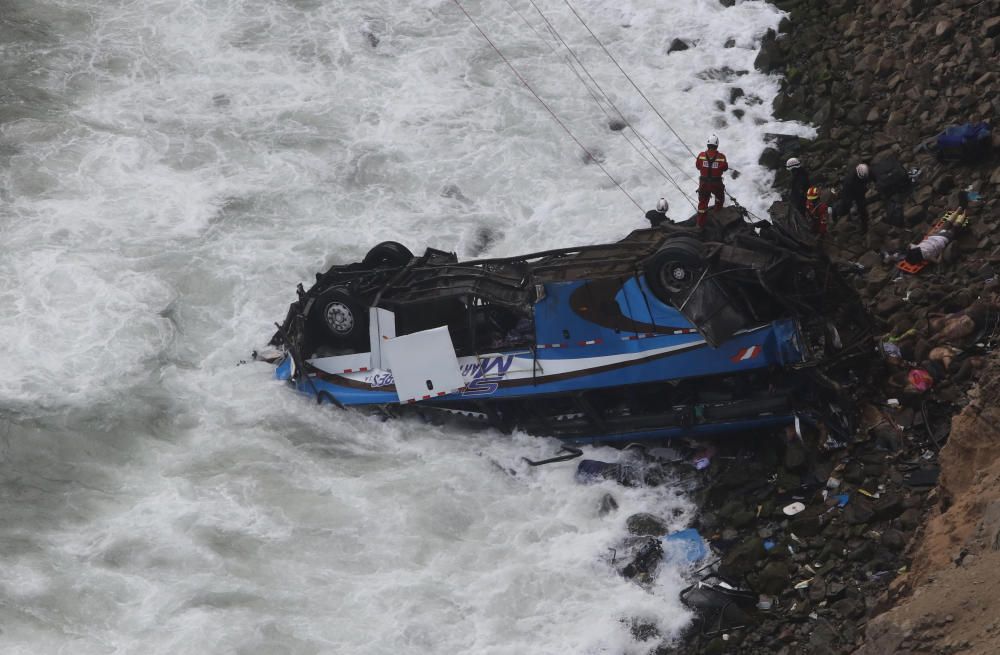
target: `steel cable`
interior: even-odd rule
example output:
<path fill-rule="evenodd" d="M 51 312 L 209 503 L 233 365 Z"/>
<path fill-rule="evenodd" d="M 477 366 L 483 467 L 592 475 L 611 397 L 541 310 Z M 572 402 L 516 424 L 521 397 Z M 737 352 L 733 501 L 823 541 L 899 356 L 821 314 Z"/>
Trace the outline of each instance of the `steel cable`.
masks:
<path fill-rule="evenodd" d="M 497 53 L 518 79 L 533 95 L 559 125 L 618 188 L 639 210 L 643 211 L 642 206 L 634 199 L 593 154 L 573 133 L 555 113 L 552 109 L 538 94 L 534 89 L 512 64 L 499 48 L 498 48 L 470 14 L 466 10 L 459 0 L 452 0 L 456 5 Z"/>

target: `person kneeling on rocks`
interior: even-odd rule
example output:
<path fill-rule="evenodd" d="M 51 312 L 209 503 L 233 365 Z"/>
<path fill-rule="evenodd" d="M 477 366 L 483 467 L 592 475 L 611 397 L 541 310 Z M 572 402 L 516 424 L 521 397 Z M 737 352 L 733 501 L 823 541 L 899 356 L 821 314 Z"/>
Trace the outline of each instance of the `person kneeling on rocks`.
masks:
<path fill-rule="evenodd" d="M 666 213 L 669 209 L 669 206 L 665 198 L 660 198 L 656 205 L 656 209 L 647 211 L 645 215 L 646 218 L 654 228 L 669 220 Z"/>
<path fill-rule="evenodd" d="M 805 199 L 805 214 L 814 232 L 821 236 L 827 234 L 828 220 L 831 210 L 826 202 L 820 202 L 820 192 L 819 188 L 815 186 L 810 186 L 806 192 Z"/>
<path fill-rule="evenodd" d="M 861 231 L 867 234 L 869 218 L 865 197 L 868 186 L 871 180 L 868 164 L 860 163 L 853 170 L 848 172 L 842 182 L 839 199 L 834 208 L 834 217 L 838 220 L 842 217 L 849 216 L 852 205 L 856 207 Z"/>

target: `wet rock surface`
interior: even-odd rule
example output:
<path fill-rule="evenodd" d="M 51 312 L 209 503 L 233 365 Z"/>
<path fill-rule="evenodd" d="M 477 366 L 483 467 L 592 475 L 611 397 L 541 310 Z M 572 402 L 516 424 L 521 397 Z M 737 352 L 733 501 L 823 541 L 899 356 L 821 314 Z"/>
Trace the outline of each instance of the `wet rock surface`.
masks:
<path fill-rule="evenodd" d="M 695 526 L 711 546 L 717 580 L 694 584 L 696 620 L 679 642 L 659 644 L 655 653 L 823 653 L 1000 652 L 997 593 L 971 581 L 976 566 L 997 570 L 1000 530 L 1000 407 L 1000 278 L 1000 158 L 996 128 L 992 149 L 974 162 L 941 161 L 933 151 L 934 136 L 953 124 L 1000 119 L 1000 77 L 995 68 L 1000 45 L 1000 0 L 932 2 L 895 0 L 861 3 L 850 0 L 777 0 L 774 4 L 790 13 L 778 32 L 766 35 L 756 67 L 785 76 L 774 108 L 779 118 L 812 121 L 819 130 L 815 140 L 774 140 L 759 162 L 778 170 L 778 189 L 788 184 L 781 163 L 792 153 L 803 161 L 828 202 L 847 170 L 890 156 L 919 173 L 907 190 L 868 191 L 869 229 L 865 233 L 851 216 L 837 220 L 819 246 L 841 263 L 878 322 L 879 342 L 870 379 L 856 381 L 862 418 L 855 435 L 841 443 L 816 430 L 749 435 L 716 443 L 709 467 L 697 471 L 691 459 L 705 444 L 671 444 L 689 459 L 659 464 L 687 480 L 701 510 Z M 885 256 L 918 241 L 944 213 L 958 207 L 960 189 L 981 194 L 969 207 L 970 224 L 953 242 L 943 261 L 911 276 Z M 755 599 L 729 597 L 732 616 L 713 604 L 728 587 Z M 947 594 L 952 614 L 942 614 L 921 590 Z M 644 517 L 633 518 L 642 535 L 652 534 Z M 988 622 L 963 623 L 971 611 Z"/>

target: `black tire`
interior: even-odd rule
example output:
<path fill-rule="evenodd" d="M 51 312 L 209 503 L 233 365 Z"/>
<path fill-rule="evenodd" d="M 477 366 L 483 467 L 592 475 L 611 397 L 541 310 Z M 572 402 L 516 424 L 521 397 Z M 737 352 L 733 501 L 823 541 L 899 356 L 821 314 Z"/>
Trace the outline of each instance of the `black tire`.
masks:
<path fill-rule="evenodd" d="M 703 244 L 695 238 L 682 236 L 671 239 L 662 245 L 660 250 L 647 261 L 644 267 L 647 283 L 656 296 L 664 302 L 669 302 L 674 295 L 682 293 L 692 288 L 697 282 L 704 270 L 705 264 L 703 253 Z"/>
<path fill-rule="evenodd" d="M 363 265 L 369 268 L 389 267 L 396 268 L 404 266 L 413 259 L 413 254 L 407 247 L 397 242 L 391 241 L 387 241 L 378 244 L 370 250 L 362 261 Z"/>
<path fill-rule="evenodd" d="M 308 322 L 319 343 L 325 343 L 338 348 L 349 347 L 366 350 L 369 342 L 368 325 L 368 311 L 345 288 L 335 287 L 325 291 L 318 296 L 310 309 Z"/>

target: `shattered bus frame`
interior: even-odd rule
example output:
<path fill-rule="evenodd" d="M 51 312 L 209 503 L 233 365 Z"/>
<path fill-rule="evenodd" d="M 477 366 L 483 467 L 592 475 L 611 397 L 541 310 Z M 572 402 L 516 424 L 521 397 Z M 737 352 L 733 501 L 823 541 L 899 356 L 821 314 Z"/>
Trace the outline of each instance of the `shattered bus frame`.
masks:
<path fill-rule="evenodd" d="M 553 250 L 514 257 L 459 262 L 454 254 L 429 249 L 419 258 L 394 241 L 377 245 L 362 262 L 330 267 L 307 292 L 303 286 L 270 344 L 280 349 L 276 375 L 321 402 L 344 407 L 373 407 L 390 416 L 408 412 L 459 416 L 507 431 L 517 429 L 579 443 L 634 441 L 720 433 L 791 424 L 800 417 L 842 435 L 852 430 L 850 412 L 844 410 L 847 387 L 870 358 L 872 329 L 858 296 L 826 257 L 775 225 L 748 226 L 740 216 L 720 214 L 707 231 L 676 223 L 633 232 L 619 243 Z"/>

